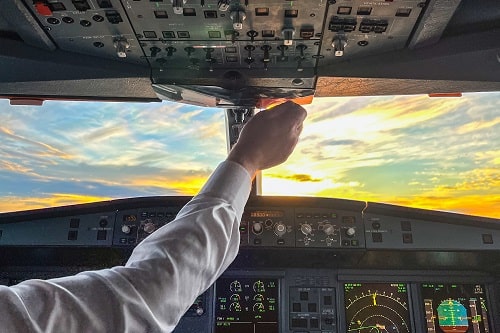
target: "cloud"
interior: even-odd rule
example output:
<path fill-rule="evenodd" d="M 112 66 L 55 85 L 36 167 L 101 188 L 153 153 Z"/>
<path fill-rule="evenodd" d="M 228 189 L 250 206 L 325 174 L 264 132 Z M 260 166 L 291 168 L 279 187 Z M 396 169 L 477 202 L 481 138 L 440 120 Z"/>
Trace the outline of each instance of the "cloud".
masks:
<path fill-rule="evenodd" d="M 50 195 L 37 197 L 23 196 L 0 197 L 0 212 L 7 212 L 20 211 L 43 208 L 63 206 L 108 200 L 111 198 L 100 196 L 94 196 L 80 195 L 69 193 L 55 193 Z"/>
<path fill-rule="evenodd" d="M 401 204 L 416 207 L 498 216 L 498 199 L 500 154 L 498 146 L 500 132 L 497 111 L 500 107 L 499 93 L 485 94 L 468 94 L 456 99 L 432 99 L 425 96 L 395 96 L 315 99 L 307 108 L 309 114 L 297 149 L 285 164 L 264 172 L 264 194 L 322 196 Z M 215 167 L 226 155 L 224 112 L 219 109 L 208 109 L 173 103 L 144 103 L 48 102 L 42 107 L 11 107 L 0 101 L 3 110 L 0 134 L 0 201 L 6 211 L 9 202 L 15 207 L 42 207 L 112 198 L 155 195 L 195 194 Z"/>
<path fill-rule="evenodd" d="M 459 134 L 464 134 L 472 132 L 479 131 L 490 128 L 490 127 L 494 127 L 500 124 L 500 117 L 495 118 L 495 119 L 487 121 L 476 121 L 469 123 L 463 125 L 458 128 L 457 128 L 456 132 Z"/>
<path fill-rule="evenodd" d="M 278 178 L 287 179 L 299 182 L 318 182 L 322 180 L 318 178 L 314 178 L 310 175 L 306 174 L 294 174 L 290 175 L 272 174 L 267 174 L 268 177 Z"/>
<path fill-rule="evenodd" d="M 19 145 L 21 145 L 22 149 L 28 150 L 32 154 L 39 156 L 48 157 L 55 157 L 65 159 L 70 159 L 73 157 L 71 155 L 64 152 L 57 148 L 45 143 L 29 139 L 17 134 L 13 131 L 9 129 L 4 127 L 0 127 L 0 137 L 2 137 L 3 144 L 8 144 L 9 142 L 13 142 Z"/>

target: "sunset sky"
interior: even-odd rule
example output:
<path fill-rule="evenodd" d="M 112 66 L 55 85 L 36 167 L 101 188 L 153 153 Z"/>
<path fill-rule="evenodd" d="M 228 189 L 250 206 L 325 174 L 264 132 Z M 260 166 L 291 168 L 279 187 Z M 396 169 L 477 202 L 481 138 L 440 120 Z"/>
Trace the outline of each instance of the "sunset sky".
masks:
<path fill-rule="evenodd" d="M 263 195 L 299 195 L 343 198 L 465 213 L 500 218 L 500 93 L 465 94 L 460 98 L 430 98 L 426 96 L 318 98 L 306 108 L 309 114 L 298 147 L 287 163 L 263 173 Z M 224 111 L 165 102 L 153 103 L 45 102 L 43 106 L 10 106 L 8 100 L 0 100 L 0 212 L 4 212 L 128 197 L 159 195 L 191 195 L 196 193 L 213 169 L 226 155 Z"/>

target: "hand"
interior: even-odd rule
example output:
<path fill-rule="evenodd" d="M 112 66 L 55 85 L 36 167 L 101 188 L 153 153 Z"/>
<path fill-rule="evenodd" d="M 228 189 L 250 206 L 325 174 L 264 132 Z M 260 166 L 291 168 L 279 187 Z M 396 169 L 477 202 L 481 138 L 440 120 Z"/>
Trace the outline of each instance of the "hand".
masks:
<path fill-rule="evenodd" d="M 243 129 L 237 142 L 233 147 L 227 159 L 238 163 L 245 167 L 251 176 L 253 177 L 257 171 L 269 168 L 280 164 L 287 160 L 297 144 L 303 126 L 303 122 L 307 115 L 305 109 L 294 103 L 289 101 L 265 111 L 259 112 L 250 119 Z"/>

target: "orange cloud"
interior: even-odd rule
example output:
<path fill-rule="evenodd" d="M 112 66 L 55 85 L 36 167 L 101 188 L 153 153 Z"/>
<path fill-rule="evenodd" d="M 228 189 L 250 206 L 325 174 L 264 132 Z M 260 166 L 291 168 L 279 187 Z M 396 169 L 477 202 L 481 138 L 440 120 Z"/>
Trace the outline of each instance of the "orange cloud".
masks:
<path fill-rule="evenodd" d="M 53 207 L 71 205 L 88 203 L 108 200 L 112 199 L 108 197 L 93 196 L 76 194 L 62 193 L 56 193 L 46 197 L 0 197 L 0 212 L 8 212 L 29 210 L 49 207 Z"/>

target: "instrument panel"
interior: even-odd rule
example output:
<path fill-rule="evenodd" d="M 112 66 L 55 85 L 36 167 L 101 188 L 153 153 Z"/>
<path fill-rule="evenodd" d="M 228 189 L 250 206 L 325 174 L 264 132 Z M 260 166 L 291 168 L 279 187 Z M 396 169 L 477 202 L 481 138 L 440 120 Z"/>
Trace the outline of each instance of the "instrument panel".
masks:
<path fill-rule="evenodd" d="M 500 281 L 498 277 L 500 257 L 500 226 L 497 219 L 492 219 L 347 200 L 316 198 L 258 197 L 249 199 L 240 227 L 240 252 L 227 271 L 205 292 L 197 298 L 178 324 L 176 333 L 408 333 L 488 333 L 500 331 Z M 52 278 L 76 273 L 80 271 L 122 265 L 137 244 L 163 226 L 172 222 L 183 205 L 189 201 L 189 197 L 151 197 L 128 199 L 24 212 L 0 214 L 0 284 L 11 285 L 33 278 Z"/>

